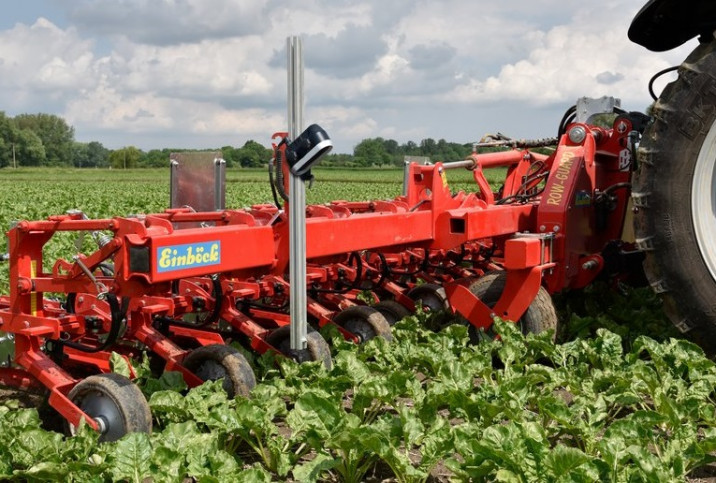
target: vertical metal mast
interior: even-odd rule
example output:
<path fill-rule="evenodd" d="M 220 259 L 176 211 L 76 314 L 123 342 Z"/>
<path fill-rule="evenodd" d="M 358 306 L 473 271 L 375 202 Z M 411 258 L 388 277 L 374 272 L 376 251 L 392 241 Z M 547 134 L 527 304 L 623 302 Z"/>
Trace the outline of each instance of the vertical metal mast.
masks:
<path fill-rule="evenodd" d="M 289 242 L 290 258 L 289 262 L 290 278 L 290 311 L 291 317 L 290 328 L 290 346 L 293 351 L 306 349 L 307 319 L 306 271 L 305 191 L 305 182 L 299 177 L 290 172 L 289 201 Z M 288 128 L 290 140 L 295 140 L 303 130 L 303 109 L 304 105 L 303 90 L 303 71 L 302 42 L 300 37 L 292 36 L 287 38 L 288 92 Z"/>

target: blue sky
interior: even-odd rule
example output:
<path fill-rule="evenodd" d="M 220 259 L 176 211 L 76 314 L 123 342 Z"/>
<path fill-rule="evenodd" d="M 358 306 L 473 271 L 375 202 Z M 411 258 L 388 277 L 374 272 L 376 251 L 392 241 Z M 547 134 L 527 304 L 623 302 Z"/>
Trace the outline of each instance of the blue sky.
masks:
<path fill-rule="evenodd" d="M 578 97 L 610 95 L 621 98 L 624 109 L 643 110 L 650 104 L 645 84 L 653 73 L 681 61 L 693 43 L 672 52 L 656 54 L 629 43 L 625 31 L 642 1 L 622 0 L 595 3 L 546 0 L 489 2 L 469 0 L 128 0 L 25 0 L 5 3 L 0 22 L 0 110 L 11 116 L 27 112 L 47 112 L 62 116 L 74 125 L 77 141 L 99 141 L 111 149 L 129 145 L 145 148 L 213 148 L 229 145 L 239 146 L 251 138 L 268 146 L 272 132 L 286 129 L 285 41 L 290 34 L 303 37 L 306 98 L 305 122 L 318 122 L 331 134 L 338 152 L 350 152 L 361 139 L 380 136 L 403 142 L 431 138 L 466 143 L 496 131 L 518 138 L 553 137 L 562 114 Z"/>

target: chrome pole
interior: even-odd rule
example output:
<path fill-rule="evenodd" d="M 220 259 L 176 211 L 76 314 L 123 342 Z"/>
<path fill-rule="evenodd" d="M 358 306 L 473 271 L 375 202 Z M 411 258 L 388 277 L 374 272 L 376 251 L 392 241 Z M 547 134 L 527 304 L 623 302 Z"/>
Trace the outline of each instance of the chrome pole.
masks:
<path fill-rule="evenodd" d="M 300 177 L 290 173 L 289 200 L 289 242 L 290 258 L 289 262 L 290 278 L 290 348 L 295 351 L 305 349 L 307 345 L 307 319 L 306 270 L 305 183 Z M 290 140 L 295 140 L 303 130 L 303 71 L 302 42 L 300 37 L 292 36 L 287 38 L 288 90 L 288 128 Z"/>

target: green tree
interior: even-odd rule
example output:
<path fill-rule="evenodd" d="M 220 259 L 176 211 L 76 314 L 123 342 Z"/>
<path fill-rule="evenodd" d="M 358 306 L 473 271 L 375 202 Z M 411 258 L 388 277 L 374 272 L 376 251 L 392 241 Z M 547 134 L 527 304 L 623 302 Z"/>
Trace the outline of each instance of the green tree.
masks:
<path fill-rule="evenodd" d="M 40 113 L 36 114 L 22 114 L 15 117 L 14 120 L 16 127 L 20 129 L 28 129 L 34 132 L 38 136 L 45 148 L 47 164 L 53 166 L 72 165 L 72 157 L 74 145 L 74 128 L 68 125 L 64 119 L 58 116 L 51 114 Z"/>
<path fill-rule="evenodd" d="M 36 133 L 27 129 L 17 130 L 15 141 L 15 153 L 17 165 L 28 166 L 40 166 L 46 164 L 46 149 L 42 141 Z"/>
<path fill-rule="evenodd" d="M 426 138 L 421 141 L 420 146 L 421 155 L 425 156 L 429 156 L 433 155 L 437 153 L 437 144 L 434 139 L 430 138 Z"/>
<path fill-rule="evenodd" d="M 36 133 L 28 129 L 20 129 L 13 118 L 7 117 L 4 112 L 0 112 L 0 167 L 9 166 L 37 166 L 45 164 L 46 158 L 46 153 L 42 141 Z"/>
<path fill-rule="evenodd" d="M 153 149 L 143 154 L 139 162 L 139 167 L 168 167 L 170 159 L 170 149 Z"/>
<path fill-rule="evenodd" d="M 113 151 L 109 154 L 109 163 L 112 168 L 117 169 L 125 169 L 136 168 L 142 155 L 141 151 L 137 148 L 133 146 L 129 146 Z"/>
<path fill-rule="evenodd" d="M 379 137 L 377 138 L 365 139 L 355 146 L 354 151 L 355 163 L 359 166 L 384 165 L 391 163 L 391 155 L 386 151 L 383 139 Z"/>
<path fill-rule="evenodd" d="M 7 145 L 4 139 L 0 136 L 0 169 L 9 166 L 12 161 L 11 157 L 12 155 L 12 147 Z"/>
<path fill-rule="evenodd" d="M 73 165 L 78 168 L 95 167 L 104 167 L 108 166 L 109 150 L 104 147 L 101 143 L 94 141 L 87 143 L 75 142 L 73 146 Z"/>
<path fill-rule="evenodd" d="M 105 167 L 109 166 L 109 160 L 108 160 L 110 151 L 106 148 L 99 142 L 95 141 L 87 143 L 88 159 L 87 166 L 98 167 Z"/>
<path fill-rule="evenodd" d="M 221 151 L 223 159 L 226 161 L 226 167 L 229 168 L 237 166 L 240 166 L 239 153 L 240 149 L 235 148 L 232 146 L 228 145 L 222 147 L 220 151 Z"/>
<path fill-rule="evenodd" d="M 73 145 L 72 156 L 73 166 L 80 168 L 84 167 L 88 167 L 89 156 L 87 143 L 75 142 Z"/>
<path fill-rule="evenodd" d="M 413 156 L 417 156 L 421 155 L 420 148 L 415 142 L 411 141 L 407 141 L 405 144 L 401 145 L 400 150 L 401 154 L 406 155 Z"/>
<path fill-rule="evenodd" d="M 259 143 L 249 139 L 234 155 L 234 159 L 243 167 L 259 167 L 269 162 L 273 152 Z"/>
<path fill-rule="evenodd" d="M 0 111 L 0 167 L 12 166 L 13 158 L 13 146 L 16 136 L 14 124 L 11 118 L 7 117 L 3 111 Z"/>

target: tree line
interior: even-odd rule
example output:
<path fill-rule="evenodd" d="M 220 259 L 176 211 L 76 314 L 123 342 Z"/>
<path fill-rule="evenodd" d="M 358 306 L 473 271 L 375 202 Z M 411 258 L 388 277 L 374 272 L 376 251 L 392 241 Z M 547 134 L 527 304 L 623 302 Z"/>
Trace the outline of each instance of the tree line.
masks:
<path fill-rule="evenodd" d="M 74 129 L 61 117 L 51 114 L 21 114 L 11 118 L 0 110 L 0 168 L 38 166 L 61 167 L 126 169 L 133 168 L 168 167 L 170 153 L 192 150 L 163 148 L 144 151 L 132 145 L 113 150 L 105 148 L 100 142 L 94 141 L 86 143 L 76 141 Z M 401 166 L 405 156 L 422 156 L 445 161 L 463 159 L 469 155 L 472 149 L 472 144 L 461 144 L 428 138 L 416 143 L 412 141 L 402 144 L 394 140 L 378 137 L 363 140 L 355 146 L 352 154 L 329 154 L 320 162 L 324 166 L 359 167 L 388 166 Z M 250 140 L 240 147 L 226 146 L 218 148 L 229 167 L 264 167 L 272 157 L 272 151 L 256 141 Z"/>

